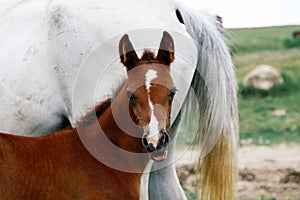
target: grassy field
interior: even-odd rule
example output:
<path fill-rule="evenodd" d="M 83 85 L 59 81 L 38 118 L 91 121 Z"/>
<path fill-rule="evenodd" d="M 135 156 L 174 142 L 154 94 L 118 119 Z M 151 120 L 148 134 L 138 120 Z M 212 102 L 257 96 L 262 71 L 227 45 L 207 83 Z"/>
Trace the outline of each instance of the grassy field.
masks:
<path fill-rule="evenodd" d="M 242 54 L 247 54 L 255 52 L 268 51 L 275 51 L 284 49 L 284 40 L 292 37 L 292 33 L 295 31 L 300 30 L 300 26 L 284 26 L 282 27 L 278 27 L 256 28 L 234 29 L 227 30 L 227 37 L 229 41 L 229 45 L 231 48 L 231 50 L 239 55 Z"/>
<path fill-rule="evenodd" d="M 283 86 L 274 88 L 271 92 L 261 95 L 259 91 L 254 91 L 252 95 L 246 95 L 239 94 L 239 105 L 240 135 L 241 143 L 247 143 L 269 145 L 281 143 L 289 143 L 291 142 L 300 143 L 300 51 L 300 47 L 291 49 L 284 48 L 284 40 L 291 37 L 293 31 L 300 30 L 300 26 L 285 26 L 283 27 L 249 28 L 250 29 L 236 29 L 228 30 L 227 39 L 233 53 L 232 59 L 236 67 L 236 73 L 240 91 L 244 89 L 241 83 L 245 75 L 259 65 L 264 64 L 271 65 L 278 69 L 285 79 L 285 83 Z M 184 133 L 179 135 L 179 142 L 183 143 L 187 141 L 187 137 Z M 283 110 L 286 114 L 282 116 L 277 116 L 273 113 L 277 110 Z"/>
<path fill-rule="evenodd" d="M 300 143 L 300 47 L 291 49 L 285 48 L 284 43 L 285 39 L 291 38 L 292 32 L 300 29 L 300 26 L 287 26 L 283 27 L 275 27 L 239 29 L 228 30 L 228 43 L 233 54 L 232 58 L 236 68 L 236 73 L 239 86 L 239 109 L 240 131 L 240 141 L 241 145 L 253 144 L 260 145 L 272 145 L 282 143 Z M 284 85 L 275 87 L 268 92 L 250 89 L 248 95 L 241 93 L 246 90 L 242 85 L 243 77 L 257 66 L 263 64 L 270 65 L 278 69 L 285 81 Z M 179 143 L 191 144 L 191 140 L 186 132 L 187 128 L 183 126 L 182 132 L 179 136 Z M 186 192 L 189 200 L 197 199 L 197 195 L 193 192 Z M 263 195 L 258 195 L 255 200 L 276 200 L 276 198 L 268 198 Z M 286 112 L 281 116 L 276 116 L 274 113 L 277 109 Z M 186 124 L 191 120 L 187 119 Z"/>
<path fill-rule="evenodd" d="M 300 63 L 300 47 L 291 49 L 286 49 L 283 44 L 285 39 L 290 38 L 293 31 L 300 30 L 300 26 L 288 26 L 284 27 L 277 27 L 229 30 L 231 33 L 231 38 L 229 38 L 229 44 L 234 50 L 233 61 L 236 67 L 236 72 L 240 90 L 243 88 L 241 83 L 244 75 L 260 64 L 265 64 L 273 66 L 278 69 L 285 79 L 285 85 L 281 87 L 275 88 L 268 95 L 261 95 L 257 94 L 244 96 L 240 94 L 239 97 L 240 136 L 241 141 L 258 144 L 274 144 L 286 142 L 293 142 L 300 143 Z M 282 116 L 276 116 L 273 112 L 277 110 L 283 110 L 287 113 Z"/>

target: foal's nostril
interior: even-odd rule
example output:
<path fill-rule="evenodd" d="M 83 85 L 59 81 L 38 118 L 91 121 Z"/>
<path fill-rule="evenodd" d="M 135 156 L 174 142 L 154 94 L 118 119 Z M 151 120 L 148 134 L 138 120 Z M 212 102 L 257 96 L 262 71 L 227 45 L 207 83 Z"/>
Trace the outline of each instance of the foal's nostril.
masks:
<path fill-rule="evenodd" d="M 155 151 L 155 148 L 151 142 L 149 145 L 147 138 L 147 136 L 143 136 L 142 139 L 142 143 L 144 147 L 145 147 L 148 152 L 152 152 Z"/>
<path fill-rule="evenodd" d="M 149 153 L 151 153 L 158 150 L 165 149 L 167 146 L 169 142 L 169 137 L 168 133 L 163 130 L 162 129 L 159 133 L 159 138 L 157 142 L 154 143 L 158 145 L 154 146 L 153 141 L 150 140 L 150 143 L 146 135 L 145 134 L 142 138 L 142 143 L 143 145 Z"/>
<path fill-rule="evenodd" d="M 142 143 L 144 147 L 148 146 L 147 136 L 144 135 L 142 138 Z"/>
<path fill-rule="evenodd" d="M 161 136 L 158 142 L 158 144 L 156 148 L 156 149 L 160 149 L 161 148 L 166 147 L 169 142 L 169 136 L 167 132 L 163 131 L 160 132 Z"/>

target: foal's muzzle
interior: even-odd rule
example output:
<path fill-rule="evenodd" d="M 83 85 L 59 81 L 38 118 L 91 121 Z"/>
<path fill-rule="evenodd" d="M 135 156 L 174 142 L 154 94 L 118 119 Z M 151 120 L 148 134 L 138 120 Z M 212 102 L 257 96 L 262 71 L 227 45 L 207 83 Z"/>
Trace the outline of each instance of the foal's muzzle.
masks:
<path fill-rule="evenodd" d="M 147 135 L 144 135 L 142 139 L 142 143 L 145 148 L 146 148 L 147 152 L 151 155 L 151 159 L 152 159 L 155 161 L 162 161 L 166 159 L 167 157 L 167 147 L 170 139 L 169 134 L 165 131 L 161 130 L 159 133 L 159 138 L 157 142 L 157 146 L 155 148 L 153 144 L 153 143 L 149 142 L 151 143 L 148 142 Z"/>

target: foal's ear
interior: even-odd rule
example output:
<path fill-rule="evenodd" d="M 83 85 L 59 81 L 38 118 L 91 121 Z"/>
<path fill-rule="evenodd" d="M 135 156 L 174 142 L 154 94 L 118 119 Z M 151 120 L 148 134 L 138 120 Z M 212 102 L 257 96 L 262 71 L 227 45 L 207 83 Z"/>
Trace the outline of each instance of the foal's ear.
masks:
<path fill-rule="evenodd" d="M 139 61 L 139 59 L 133 47 L 132 43 L 131 43 L 127 34 L 125 34 L 121 39 L 119 43 L 119 53 L 121 62 L 126 66 L 127 70 L 128 71 L 134 67 Z"/>
<path fill-rule="evenodd" d="M 164 31 L 163 33 L 163 37 L 162 37 L 158 53 L 156 58 L 161 63 L 169 66 L 174 60 L 174 44 L 173 40 L 171 36 L 168 32 Z"/>

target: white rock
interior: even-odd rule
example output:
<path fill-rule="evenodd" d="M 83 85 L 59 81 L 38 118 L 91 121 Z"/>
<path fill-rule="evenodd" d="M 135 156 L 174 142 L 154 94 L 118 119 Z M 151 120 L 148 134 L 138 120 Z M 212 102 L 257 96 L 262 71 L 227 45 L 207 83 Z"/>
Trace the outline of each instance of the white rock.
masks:
<path fill-rule="evenodd" d="M 246 86 L 252 86 L 259 89 L 269 90 L 275 83 L 278 84 L 282 84 L 284 81 L 277 69 L 268 65 L 261 65 L 257 67 L 252 71 L 245 76 L 243 80 L 243 85 Z"/>

